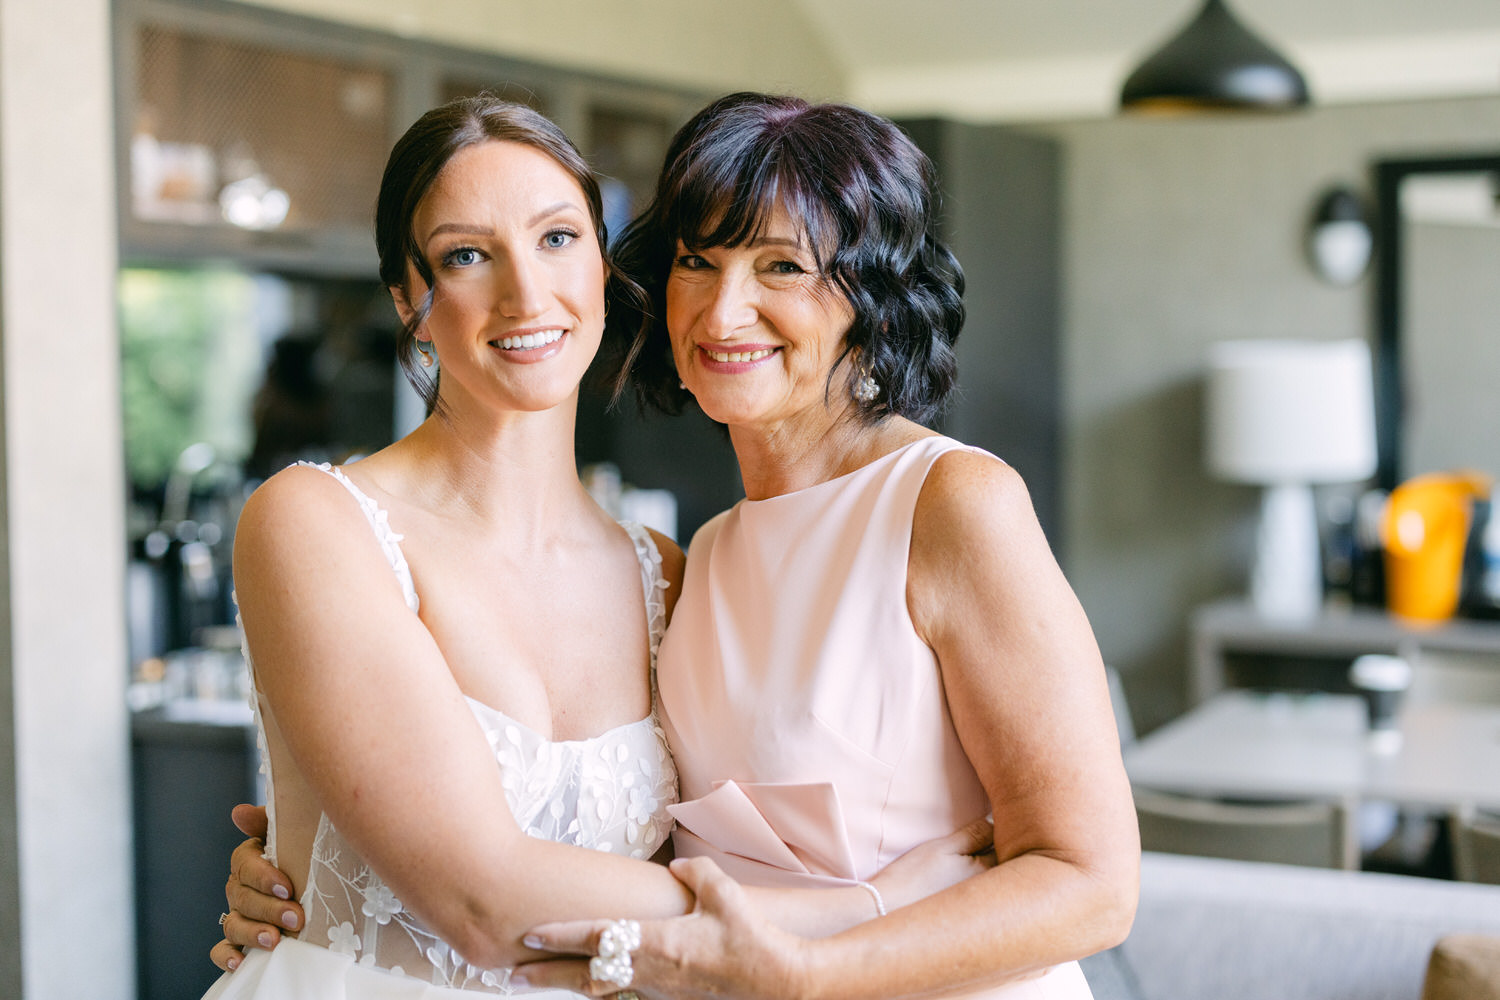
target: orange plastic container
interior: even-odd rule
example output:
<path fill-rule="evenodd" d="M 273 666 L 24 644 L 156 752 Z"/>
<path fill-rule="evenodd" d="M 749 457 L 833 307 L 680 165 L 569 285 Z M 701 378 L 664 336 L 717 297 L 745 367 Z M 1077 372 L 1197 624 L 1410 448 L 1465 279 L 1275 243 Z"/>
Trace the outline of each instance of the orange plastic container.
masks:
<path fill-rule="evenodd" d="M 1382 522 L 1388 609 L 1395 615 L 1418 620 L 1439 621 L 1452 617 L 1459 601 L 1463 557 L 1472 514 L 1472 501 L 1489 495 L 1490 478 L 1474 472 L 1422 475 L 1404 483 L 1391 492 Z"/>

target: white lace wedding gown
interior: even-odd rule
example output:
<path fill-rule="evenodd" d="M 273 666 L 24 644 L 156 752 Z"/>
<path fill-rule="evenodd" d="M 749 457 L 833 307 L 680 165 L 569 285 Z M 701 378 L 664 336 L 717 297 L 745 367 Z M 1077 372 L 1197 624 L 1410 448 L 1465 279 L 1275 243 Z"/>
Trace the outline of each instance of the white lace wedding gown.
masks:
<path fill-rule="evenodd" d="M 476 968 L 420 923 L 324 817 L 318 824 L 307 884 L 300 900 L 308 923 L 297 939 L 285 938 L 272 952 L 250 950 L 238 971 L 222 976 L 203 1000 L 432 1000 L 472 992 L 552 998 L 577 997 L 573 992 L 512 990 L 508 970 Z M 653 711 L 650 716 L 585 740 L 549 741 L 498 711 L 469 698 L 469 706 L 491 745 L 511 809 L 522 829 L 531 836 L 637 858 L 651 858 L 664 843 L 672 824 L 666 808 L 677 801 L 677 775 L 656 713 L 655 658 L 665 624 L 661 559 L 649 534 L 642 526 L 626 524 L 639 556 L 649 629 Z M 383 510 L 335 467 L 314 465 L 336 478 L 356 497 L 402 586 L 408 606 L 414 614 L 420 605 L 405 558 Z M 266 856 L 277 861 L 274 783 L 258 701 L 253 697 L 270 817 Z"/>

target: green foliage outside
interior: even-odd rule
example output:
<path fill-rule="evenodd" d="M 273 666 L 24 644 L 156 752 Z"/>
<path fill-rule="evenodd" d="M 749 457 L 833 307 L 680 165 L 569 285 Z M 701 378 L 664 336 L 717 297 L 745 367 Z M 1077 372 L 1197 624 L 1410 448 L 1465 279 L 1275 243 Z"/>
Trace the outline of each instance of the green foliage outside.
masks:
<path fill-rule="evenodd" d="M 232 271 L 178 271 L 124 269 L 118 285 L 122 360 L 122 395 L 127 472 L 134 486 L 152 491 L 164 481 L 182 450 L 197 441 L 208 441 L 224 461 L 239 462 L 249 450 L 248 404 L 261 376 L 261 349 L 253 321 L 257 300 L 256 277 Z"/>

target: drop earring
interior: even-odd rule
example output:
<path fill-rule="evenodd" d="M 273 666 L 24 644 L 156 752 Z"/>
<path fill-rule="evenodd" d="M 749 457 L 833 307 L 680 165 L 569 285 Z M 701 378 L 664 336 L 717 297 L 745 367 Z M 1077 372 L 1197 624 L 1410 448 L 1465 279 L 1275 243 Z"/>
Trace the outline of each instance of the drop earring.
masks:
<path fill-rule="evenodd" d="M 868 404 L 874 402 L 879 394 L 880 386 L 869 371 L 865 370 L 859 376 L 851 392 L 853 399 L 859 403 Z"/>
<path fill-rule="evenodd" d="M 421 356 L 420 362 L 423 368 L 431 368 L 436 360 L 436 357 L 430 341 L 417 339 L 415 342 L 416 349 Z"/>

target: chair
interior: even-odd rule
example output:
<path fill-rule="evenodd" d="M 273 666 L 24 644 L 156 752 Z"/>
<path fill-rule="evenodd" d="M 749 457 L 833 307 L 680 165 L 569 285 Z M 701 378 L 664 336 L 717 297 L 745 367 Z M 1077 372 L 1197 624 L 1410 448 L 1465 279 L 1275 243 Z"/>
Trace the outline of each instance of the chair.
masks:
<path fill-rule="evenodd" d="M 1315 801 L 1284 803 L 1232 802 L 1169 794 L 1137 787 L 1133 790 L 1143 850 L 1330 868 L 1359 869 L 1359 851 L 1351 803 Z"/>
<path fill-rule="evenodd" d="M 1454 811 L 1449 818 L 1455 877 L 1463 881 L 1500 884 L 1500 816 L 1479 813 L 1471 807 Z"/>

